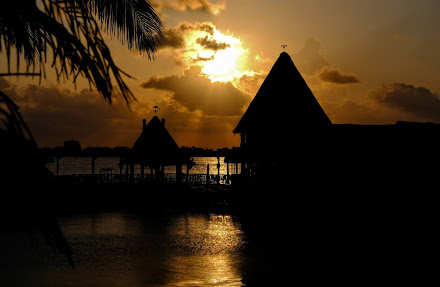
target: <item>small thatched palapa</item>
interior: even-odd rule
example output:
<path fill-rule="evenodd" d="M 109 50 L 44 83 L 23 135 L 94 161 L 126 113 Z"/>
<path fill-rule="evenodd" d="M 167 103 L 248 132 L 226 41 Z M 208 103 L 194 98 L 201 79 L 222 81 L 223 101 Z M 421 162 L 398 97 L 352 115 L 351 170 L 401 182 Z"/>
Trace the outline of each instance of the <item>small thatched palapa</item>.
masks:
<path fill-rule="evenodd" d="M 171 165 L 177 165 L 184 164 L 188 162 L 185 158 L 178 145 L 165 127 L 165 119 L 159 120 L 158 116 L 154 116 L 147 125 L 145 120 L 143 120 L 143 127 L 142 132 L 134 144 L 131 152 L 125 161 L 135 164 L 140 164 L 152 167 Z"/>

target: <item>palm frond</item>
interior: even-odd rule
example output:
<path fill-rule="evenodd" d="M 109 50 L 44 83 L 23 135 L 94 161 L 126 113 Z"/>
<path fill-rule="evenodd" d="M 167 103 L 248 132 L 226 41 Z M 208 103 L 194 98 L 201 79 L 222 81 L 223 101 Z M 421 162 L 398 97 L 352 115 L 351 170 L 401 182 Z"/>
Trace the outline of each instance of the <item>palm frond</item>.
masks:
<path fill-rule="evenodd" d="M 100 26 L 113 35 L 117 35 L 120 41 L 127 44 L 130 49 L 147 55 L 150 61 L 154 56 L 158 44 L 162 37 L 162 23 L 149 3 L 143 0 L 42 0 L 38 7 L 35 0 L 0 1 L 0 53 L 3 45 L 8 61 L 8 70 L 10 74 L 10 62 L 11 52 L 15 49 L 17 56 L 17 74 L 19 74 L 19 56 L 23 56 L 27 65 L 26 73 L 31 66 L 34 73 L 45 77 L 45 64 L 47 60 L 48 50 L 53 52 L 53 59 L 51 66 L 55 69 L 58 79 L 72 76 L 74 84 L 79 75 L 85 77 L 101 94 L 110 103 L 114 94 L 113 78 L 127 103 L 136 99 L 124 81 L 123 76 L 131 77 L 121 70 L 114 62 L 109 49 L 102 36 Z M 101 24 L 96 21 L 94 15 Z"/>
<path fill-rule="evenodd" d="M 111 75 L 113 76 L 126 101 L 129 102 L 136 99 L 123 80 L 121 74 L 127 75 L 117 67 L 112 58 L 108 47 L 105 43 L 96 23 L 91 17 L 85 16 L 70 16 L 66 20 L 70 26 L 71 32 L 63 25 L 56 21 L 54 17 L 45 17 L 45 13 L 41 12 L 41 21 L 42 21 L 49 36 L 48 42 L 53 52 L 53 59 L 52 66 L 58 70 L 58 78 L 62 75 L 67 77 L 72 76 L 74 81 L 80 74 L 88 80 L 102 95 L 107 100 L 111 101 L 113 90 Z"/>
<path fill-rule="evenodd" d="M 2 184 L 2 200 L 5 204 L 0 212 L 0 221 L 1 229 L 4 230 L 6 224 L 11 224 L 15 228 L 24 226 L 29 229 L 33 224 L 38 226 L 43 236 L 54 249 L 65 255 L 71 266 L 75 266 L 72 251 L 54 216 L 50 211 L 54 201 L 54 199 L 49 191 L 52 176 L 46 167 L 37 145 L 19 111 L 19 107 L 5 94 L 0 91 L 0 136 L 0 156 L 2 160 L 0 167 L 0 180 Z M 23 174 L 27 175 L 27 180 L 23 181 Z"/>
<path fill-rule="evenodd" d="M 0 41 L 3 41 L 2 45 L 0 43 L 0 52 L 3 52 L 2 47 L 4 47 L 7 58 L 7 64 L 8 72 L 10 72 L 10 59 L 12 50 L 16 50 L 17 57 L 18 56 L 22 55 L 24 58 L 28 67 L 39 67 L 41 72 L 42 57 L 46 50 L 45 35 L 40 22 L 32 16 L 38 9 L 34 1 L 26 0 L 20 0 L 16 1 L 4 1 L 0 2 Z M 17 71 L 18 73 L 19 60 L 19 56 L 17 59 Z"/>
<path fill-rule="evenodd" d="M 104 29 L 112 35 L 116 35 L 122 43 L 126 43 L 131 50 L 138 51 L 142 54 L 146 53 L 149 59 L 152 58 L 162 38 L 162 24 L 153 7 L 145 0 L 83 0 L 86 6 L 93 14 L 97 15 L 98 20 L 102 23 Z"/>
<path fill-rule="evenodd" d="M 19 107 L 5 94 L 0 90 L 0 119 L 3 124 L 3 127 L 0 126 L 0 130 L 3 130 L 17 137 L 33 142 L 35 141 L 30 131 L 22 117 L 19 111 Z"/>

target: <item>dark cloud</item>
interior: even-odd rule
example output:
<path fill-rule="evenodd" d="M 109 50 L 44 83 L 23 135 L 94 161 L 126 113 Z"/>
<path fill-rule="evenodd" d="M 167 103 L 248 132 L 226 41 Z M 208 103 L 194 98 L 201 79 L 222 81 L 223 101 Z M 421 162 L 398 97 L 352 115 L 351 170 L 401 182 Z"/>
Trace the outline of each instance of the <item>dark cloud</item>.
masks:
<path fill-rule="evenodd" d="M 193 63 L 202 62 L 210 61 L 215 59 L 215 56 L 213 55 L 210 57 L 202 57 L 198 56 L 197 58 L 193 59 Z"/>
<path fill-rule="evenodd" d="M 188 32 L 195 31 L 199 31 L 204 32 L 213 36 L 215 27 L 212 23 L 208 22 L 200 23 L 198 22 L 194 24 L 186 23 L 182 23 L 176 27 L 170 28 L 165 28 L 163 31 L 163 38 L 159 47 L 159 49 L 167 48 L 169 47 L 175 49 L 180 49 L 185 47 L 186 42 L 185 37 Z"/>
<path fill-rule="evenodd" d="M 214 15 L 220 14 L 226 7 L 226 1 L 217 1 L 217 3 L 209 0 L 150 0 L 151 3 L 156 10 L 160 12 L 165 8 L 180 11 L 198 11 Z"/>
<path fill-rule="evenodd" d="M 334 83 L 339 84 L 346 84 L 359 83 L 360 81 L 356 75 L 352 74 L 347 74 L 340 71 L 336 69 L 327 67 L 322 70 L 319 74 L 319 76 L 322 81 Z"/>
<path fill-rule="evenodd" d="M 208 115 L 228 115 L 226 116 L 238 115 L 242 113 L 243 106 L 247 105 L 250 101 L 250 97 L 246 94 L 242 92 L 229 82 L 216 82 L 212 83 L 209 79 L 201 75 L 201 68 L 197 66 L 192 66 L 181 76 L 173 75 L 166 77 L 152 77 L 141 85 L 144 88 L 148 88 L 171 91 L 173 94 L 172 99 L 191 111 L 199 110 Z"/>
<path fill-rule="evenodd" d="M 197 39 L 196 42 L 197 43 L 206 49 L 208 49 L 214 51 L 223 50 L 230 47 L 230 44 L 224 43 L 219 42 L 207 36 L 206 37 Z"/>
<path fill-rule="evenodd" d="M 103 146 L 132 145 L 141 122 L 140 118 L 137 113 L 130 111 L 124 101 L 115 100 L 111 105 L 103 101 L 102 97 L 96 92 L 84 89 L 76 92 L 52 86 L 44 86 L 28 85 L 19 89 L 14 85 L 10 85 L 8 90 L 2 90 L 20 107 L 20 111 L 26 123 L 40 146 L 58 146 L 63 145 L 64 140 L 73 139 L 79 140 L 83 146 Z"/>
<path fill-rule="evenodd" d="M 306 75 L 318 75 L 322 81 L 334 83 L 339 84 L 345 84 L 358 83 L 361 81 L 359 79 L 355 74 L 343 72 L 331 66 L 326 59 L 321 53 L 321 46 L 319 42 L 312 38 L 307 40 L 304 47 L 296 54 L 292 57 L 295 64 L 300 72 Z"/>
<path fill-rule="evenodd" d="M 237 146 L 239 142 L 239 136 L 235 136 L 231 133 L 241 116 L 206 115 L 197 110 L 191 110 L 182 107 L 182 103 L 165 97 L 157 101 L 141 97 L 128 109 L 124 101 L 116 98 L 111 105 L 103 101 L 101 96 L 96 92 L 87 90 L 73 91 L 53 86 L 45 86 L 27 85 L 20 88 L 8 81 L 0 78 L 0 89 L 12 99 L 20 108 L 21 113 L 32 134 L 40 147 L 47 147 L 62 146 L 64 141 L 71 139 L 79 140 L 82 147 L 93 146 L 126 146 L 131 147 L 141 132 L 142 121 L 144 117 L 148 122 L 153 116 L 152 106 L 157 105 L 161 108 L 157 116 L 166 118 L 166 127 L 179 145 L 216 148 Z M 226 93 L 233 92 L 233 87 L 224 87 L 230 85 L 214 85 L 210 87 L 215 89 L 220 87 L 220 91 Z M 194 75 L 186 78 L 194 78 L 200 71 L 194 71 Z M 227 109 L 226 105 L 220 105 L 222 109 Z M 208 89 L 210 83 L 206 83 L 205 88 Z M 201 84 L 197 81 L 196 85 L 200 88 Z M 206 93 L 212 95 L 211 90 Z M 237 96 L 243 96 L 237 92 Z"/>
<path fill-rule="evenodd" d="M 406 113 L 378 105 L 368 102 L 361 102 L 350 100 L 340 100 L 342 101 L 330 103 L 326 102 L 322 103 L 323 108 L 331 120 L 335 124 L 365 124 L 369 125 L 374 124 L 380 125 L 387 124 L 392 124 L 399 120 L 416 121 L 416 117 L 411 117 Z"/>
<path fill-rule="evenodd" d="M 205 22 L 199 23 L 201 22 L 196 22 L 196 24 L 187 23 L 183 23 L 177 28 L 180 29 L 182 31 L 200 31 L 205 32 L 211 35 L 213 35 L 215 30 L 215 27 L 213 23 L 209 22 Z"/>
<path fill-rule="evenodd" d="M 392 84 L 385 84 L 372 93 L 372 98 L 377 102 L 388 107 L 395 108 L 410 113 L 419 117 L 422 119 L 426 119 L 431 121 L 440 122 L 440 98 L 438 94 L 433 92 L 426 88 L 422 87 L 416 87 L 412 85 L 403 83 L 394 83 Z"/>
<path fill-rule="evenodd" d="M 163 30 L 163 38 L 159 47 L 159 49 L 164 48 L 170 47 L 173 48 L 183 48 L 185 43 L 185 39 L 183 34 L 181 30 L 172 28 L 168 28 Z"/>
<path fill-rule="evenodd" d="M 240 140 L 238 135 L 234 136 L 232 132 L 240 119 L 240 116 L 208 116 L 196 111 L 190 111 L 187 109 L 182 109 L 180 105 L 174 101 L 168 101 L 165 99 L 156 103 L 161 108 L 159 116 L 165 115 L 166 119 L 166 127 L 179 146 L 193 146 L 217 148 L 225 147 L 238 146 Z"/>
<path fill-rule="evenodd" d="M 297 53 L 293 57 L 294 62 L 298 69 L 303 73 L 307 74 L 312 75 L 323 68 L 329 66 L 329 64 L 325 58 L 321 54 L 321 46 L 319 42 L 312 38 L 307 40 L 304 47 Z"/>

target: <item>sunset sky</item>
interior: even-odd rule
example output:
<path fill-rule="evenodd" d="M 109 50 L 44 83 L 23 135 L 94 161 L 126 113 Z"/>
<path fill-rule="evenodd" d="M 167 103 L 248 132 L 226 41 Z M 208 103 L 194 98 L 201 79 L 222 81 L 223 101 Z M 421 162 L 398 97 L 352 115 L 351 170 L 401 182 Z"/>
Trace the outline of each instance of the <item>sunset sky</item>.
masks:
<path fill-rule="evenodd" d="M 312 0 L 308 1 L 298 0 L 153 0 L 153 4 L 164 25 L 164 41 L 153 61 L 133 53 L 115 39 L 106 37 L 116 64 L 124 71 L 135 78 L 125 80 L 138 100 L 128 107 L 121 97 L 117 97 L 112 104 L 104 101 L 96 91 L 90 91 L 85 79 L 79 79 L 75 88 L 70 79 L 58 84 L 48 63 L 48 77 L 39 83 L 39 79 L 0 77 L 0 89 L 15 100 L 40 147 L 62 146 L 65 139 L 78 139 L 83 146 L 132 146 L 141 132 L 143 118 L 150 120 L 154 115 L 153 106 L 159 106 L 158 117 L 166 119 L 166 127 L 179 145 L 214 148 L 238 146 L 240 138 L 232 132 L 269 71 L 283 50 L 283 44 L 324 110 L 333 123 L 382 124 L 394 123 L 398 120 L 440 123 L 440 1 L 436 0 Z M 275 102 L 267 110 L 267 117 L 277 117 L 277 107 L 283 102 Z M 4 73 L 6 64 L 5 55 L 1 53 L 0 66 Z"/>

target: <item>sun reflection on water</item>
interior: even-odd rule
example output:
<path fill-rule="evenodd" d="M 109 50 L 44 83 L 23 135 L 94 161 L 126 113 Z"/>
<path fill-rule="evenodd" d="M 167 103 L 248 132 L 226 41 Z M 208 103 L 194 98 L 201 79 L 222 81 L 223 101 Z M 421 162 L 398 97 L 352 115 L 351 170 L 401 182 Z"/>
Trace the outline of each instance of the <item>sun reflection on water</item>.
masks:
<path fill-rule="evenodd" d="M 34 282 L 23 286 L 60 286 L 133 287 L 156 286 L 242 286 L 242 268 L 245 259 L 244 255 L 245 239 L 240 225 L 233 216 L 213 214 L 209 215 L 185 214 L 151 214 L 147 216 L 139 217 L 129 213 L 119 212 L 109 212 L 111 213 L 74 215 L 60 219 L 60 226 L 73 251 L 76 268 L 72 270 L 62 257 L 49 250 L 41 250 L 37 262 L 26 270 L 19 264 L 16 271 L 10 274 L 3 270 L 2 276 L 7 274 L 12 283 L 18 279 L 14 275 L 19 273 L 23 282 Z M 18 247 L 20 242 L 16 240 Z"/>
<path fill-rule="evenodd" d="M 167 263 L 170 273 L 174 275 L 169 278 L 168 284 L 178 286 L 241 286 L 241 275 L 238 267 L 241 262 L 240 250 L 243 246 L 243 235 L 240 229 L 231 216 L 211 214 L 209 217 L 201 216 L 189 216 L 182 218 L 178 218 L 170 226 L 169 232 L 173 241 L 170 245 L 178 255 L 170 257 Z"/>

